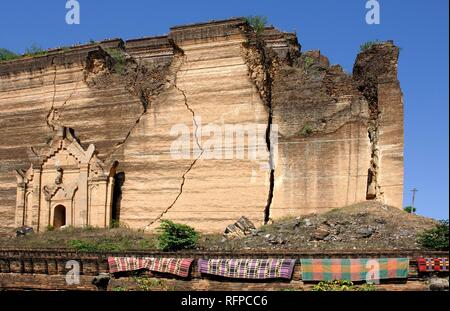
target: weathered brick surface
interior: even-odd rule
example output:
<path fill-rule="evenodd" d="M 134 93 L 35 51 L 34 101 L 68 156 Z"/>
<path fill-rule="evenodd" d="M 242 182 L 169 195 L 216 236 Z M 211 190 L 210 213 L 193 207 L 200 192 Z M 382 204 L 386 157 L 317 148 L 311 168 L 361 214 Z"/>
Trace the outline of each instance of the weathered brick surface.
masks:
<path fill-rule="evenodd" d="M 108 273 L 108 267 L 105 255 L 93 254 L 79 254 L 67 252 L 43 253 L 34 256 L 18 251 L 0 253 L 0 289 L 26 289 L 49 290 L 98 290 L 92 283 L 93 278 L 101 273 Z M 110 291 L 117 287 L 121 290 L 125 289 L 140 290 L 144 288 L 151 290 L 283 290 L 287 289 L 294 290 L 309 290 L 315 284 L 301 282 L 301 268 L 299 260 L 295 265 L 291 280 L 238 280 L 202 274 L 198 272 L 197 260 L 194 260 L 189 277 L 185 279 L 170 275 L 154 272 L 144 272 L 138 276 L 143 277 L 145 287 L 137 283 L 136 277 L 126 273 L 113 274 L 109 286 Z M 419 256 L 443 256 L 444 252 L 422 252 L 416 253 L 410 253 L 410 268 L 408 280 L 383 280 L 382 284 L 377 287 L 381 290 L 428 290 L 426 280 L 430 277 L 430 273 L 417 274 L 417 264 L 414 259 Z M 72 267 L 65 268 L 69 260 L 77 260 L 80 265 L 80 285 L 70 285 L 65 283 L 65 275 Z M 190 256 L 195 258 L 220 257 L 235 257 L 249 258 L 253 256 L 240 256 L 228 254 L 199 254 Z M 300 258 L 308 255 L 294 254 L 280 254 L 269 257 Z M 378 256 L 394 256 L 388 253 L 384 254 L 380 252 Z M 439 277 L 448 277 L 448 273 L 440 273 Z M 367 254 L 359 254 L 359 257 L 367 257 Z M 177 254 L 182 257 L 190 257 L 182 254 Z M 335 254 L 335 256 L 342 257 L 345 255 Z M 263 258 L 262 254 L 254 257 Z M 321 258 L 328 254 L 320 254 Z M 407 254 L 399 254 L 398 255 L 407 256 Z"/>
<path fill-rule="evenodd" d="M 80 284 L 67 284 L 64 275 L 29 274 L 7 273 L 0 273 L 0 289 L 19 290 L 25 290 L 29 289 L 38 290 L 91 290 L 89 291 L 97 290 L 96 286 L 92 284 L 93 276 L 80 276 Z"/>
<path fill-rule="evenodd" d="M 41 57 L 21 59 L 0 64 L 0 224 L 0 232 L 10 231 L 14 224 L 17 185 L 14 170 L 27 168 L 36 161 L 35 153 L 47 144 L 53 133 L 52 126 L 59 125 L 73 128 L 85 149 L 92 142 L 108 169 L 114 160 L 120 161 L 118 171 L 125 174 L 120 203 L 120 221 L 136 229 L 153 229 L 157 223 L 146 227 L 161 217 L 189 224 L 204 232 L 222 232 L 227 225 L 244 215 L 260 226 L 268 213 L 274 218 L 327 210 L 367 200 L 369 168 L 374 166 L 376 181 L 375 198 L 400 208 L 403 183 L 403 110 L 402 95 L 397 79 L 397 65 L 398 49 L 391 43 L 381 44 L 358 55 L 353 76 L 346 74 L 340 66 L 330 66 L 328 60 L 319 51 L 301 53 L 296 35 L 269 28 L 262 35 L 269 60 L 263 61 L 252 48 L 254 37 L 250 35 L 244 19 L 233 19 L 172 28 L 168 36 L 126 41 L 114 40 L 72 48 L 67 51 L 57 50 Z M 266 128 L 270 122 L 279 126 L 279 146 L 273 177 L 267 167 L 269 160 L 265 138 L 252 143 L 247 139 L 233 152 L 244 151 L 245 159 L 225 158 L 226 146 L 209 149 L 221 154 L 219 158 L 208 158 L 205 153 L 198 157 L 193 151 L 197 143 L 195 132 L 201 121 L 205 138 L 198 140 L 201 146 L 214 136 L 214 128 L 204 129 L 209 124 L 217 125 L 224 135 L 225 125 L 261 125 Z M 185 125 L 190 131 L 190 158 L 172 158 L 171 147 L 177 136 L 171 131 L 174 125 Z M 113 47 L 120 48 L 131 56 L 128 63 L 141 69 L 121 75 L 111 69 L 112 60 L 104 50 Z M 257 148 L 263 151 L 260 159 L 251 159 L 248 152 Z M 371 126 L 376 134 L 376 141 L 368 135 Z M 274 185 L 271 207 L 266 210 L 271 192 Z M 35 201 L 32 209 L 45 208 Z M 196 125 L 193 121 L 193 115 L 201 118 Z M 267 62 L 271 63 L 270 71 L 266 68 Z"/>

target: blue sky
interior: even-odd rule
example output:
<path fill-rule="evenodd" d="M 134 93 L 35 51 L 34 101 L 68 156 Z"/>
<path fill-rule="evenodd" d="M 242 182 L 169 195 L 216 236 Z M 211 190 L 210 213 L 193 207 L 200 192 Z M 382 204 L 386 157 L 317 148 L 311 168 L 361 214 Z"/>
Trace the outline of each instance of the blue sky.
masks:
<path fill-rule="evenodd" d="M 267 16 L 271 24 L 284 31 L 296 31 L 303 50 L 320 49 L 334 64 L 339 63 L 350 73 L 361 43 L 376 39 L 385 40 L 392 39 L 401 49 L 399 68 L 399 77 L 404 94 L 405 110 L 405 179 L 404 206 L 411 203 L 411 188 L 417 187 L 416 205 L 419 214 L 439 218 L 448 218 L 449 202 L 449 110 L 449 40 L 449 0 L 379 0 L 381 11 L 381 22 L 378 26 L 365 24 L 365 0 L 311 0 L 307 1 L 299 0 L 286 1 L 278 0 L 224 0 L 220 1 L 204 0 L 175 0 L 167 1 L 133 0 L 122 1 L 110 0 L 79 0 L 81 8 L 81 25 L 66 25 L 65 20 L 65 0 L 36 1 L 30 0 L 3 1 L 0 5 L 0 46 L 19 53 L 34 43 L 46 48 L 69 45 L 79 42 L 119 37 L 125 39 L 169 33 L 169 26 L 240 16 L 257 15 Z"/>

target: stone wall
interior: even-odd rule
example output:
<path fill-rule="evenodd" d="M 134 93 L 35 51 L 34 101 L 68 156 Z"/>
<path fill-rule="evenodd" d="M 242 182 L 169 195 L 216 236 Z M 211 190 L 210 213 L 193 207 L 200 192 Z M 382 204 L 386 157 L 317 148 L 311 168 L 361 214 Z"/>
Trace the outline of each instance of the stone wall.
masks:
<path fill-rule="evenodd" d="M 11 250 L 1 249 L 0 254 L 0 290 L 8 289 L 61 290 L 194 290 L 202 291 L 225 290 L 310 290 L 316 282 L 306 282 L 302 281 L 300 258 L 323 258 L 324 254 L 320 252 L 298 253 L 282 252 L 261 254 L 240 252 L 230 253 L 205 253 L 201 252 L 175 253 L 135 253 L 131 252 L 127 254 L 83 253 L 61 250 Z M 142 271 L 138 274 L 123 272 L 109 275 L 107 255 L 114 256 L 143 256 L 156 257 L 163 256 L 185 258 L 289 258 L 297 260 L 293 270 L 292 279 L 288 280 L 275 279 L 259 280 L 245 280 L 225 278 L 217 276 L 201 274 L 198 270 L 198 261 L 194 260 L 190 269 L 189 277 L 185 278 L 159 272 Z M 416 257 L 440 257 L 445 256 L 445 251 L 418 251 L 385 251 L 383 256 L 392 257 L 410 257 L 410 265 L 408 278 L 403 280 L 383 280 L 381 284 L 376 287 L 380 290 L 429 290 L 428 281 L 431 276 L 448 277 L 448 272 L 418 273 Z M 376 258 L 381 256 L 379 252 L 328 252 L 327 256 L 339 258 L 360 258 L 371 257 Z M 66 274 L 74 272 L 73 259 L 79 264 L 80 284 L 70 284 L 66 282 Z"/>
<path fill-rule="evenodd" d="M 36 153 L 48 143 L 58 125 L 71 128 L 84 147 L 94 143 L 99 157 L 108 167 L 118 160 L 117 174 L 122 172 L 120 194 L 116 199 L 119 220 L 133 228 L 151 230 L 164 218 L 189 224 L 205 232 L 219 232 L 243 214 L 259 226 L 269 219 L 321 211 L 371 199 L 401 207 L 403 182 L 403 103 L 396 72 L 398 49 L 390 42 L 372 47 L 358 55 L 353 76 L 347 74 L 338 66 L 330 66 L 327 58 L 316 51 L 302 53 L 295 34 L 280 32 L 271 26 L 257 36 L 242 18 L 172 28 L 168 36 L 137 39 L 124 42 L 120 39 L 51 51 L 47 55 L 0 63 L 0 230 L 4 232 L 14 227 L 14 207 L 16 203 L 16 184 L 14 170 L 27 168 L 36 161 Z M 254 140 L 244 137 L 243 143 L 230 148 L 225 143 L 225 127 L 256 126 L 264 133 Z M 173 154 L 174 142 L 182 137 L 181 128 L 189 131 L 189 145 L 185 158 Z M 270 124 L 278 126 L 278 156 L 272 160 L 267 148 L 275 144 L 265 134 Z M 259 157 L 251 157 L 252 152 L 257 152 Z M 218 137 L 222 145 L 214 145 Z"/>

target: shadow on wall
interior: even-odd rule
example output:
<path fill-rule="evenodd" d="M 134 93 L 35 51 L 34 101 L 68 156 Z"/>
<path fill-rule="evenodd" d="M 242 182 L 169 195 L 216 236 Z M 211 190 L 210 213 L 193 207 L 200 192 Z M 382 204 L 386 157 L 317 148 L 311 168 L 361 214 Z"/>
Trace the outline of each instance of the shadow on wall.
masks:
<path fill-rule="evenodd" d="M 110 170 L 110 177 L 114 177 L 114 185 L 112 203 L 111 219 L 112 225 L 117 225 L 120 221 L 120 212 L 122 196 L 122 187 L 125 181 L 125 173 L 123 172 L 116 173 L 119 163 L 116 159 L 113 164 Z"/>
<path fill-rule="evenodd" d="M 120 219 L 120 211 L 122 196 L 122 187 L 125 181 L 125 174 L 124 172 L 120 172 L 114 175 L 114 188 L 113 192 L 112 211 L 112 219 L 113 223 L 119 223 Z"/>

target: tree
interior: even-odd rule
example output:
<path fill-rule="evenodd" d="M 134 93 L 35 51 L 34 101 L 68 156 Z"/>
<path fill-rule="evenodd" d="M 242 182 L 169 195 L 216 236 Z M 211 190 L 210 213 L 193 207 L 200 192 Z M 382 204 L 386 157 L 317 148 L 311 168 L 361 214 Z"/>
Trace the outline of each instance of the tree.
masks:
<path fill-rule="evenodd" d="M 403 210 L 408 213 L 414 213 L 416 212 L 416 208 L 411 206 L 405 206 Z"/>
<path fill-rule="evenodd" d="M 425 231 L 418 236 L 418 242 L 421 246 L 429 249 L 440 250 L 449 250 L 449 219 L 446 220 L 441 220 L 437 226 L 431 229 Z"/>
<path fill-rule="evenodd" d="M 11 60 L 16 58 L 19 57 L 18 55 L 13 52 L 9 50 L 4 48 L 0 48 L 0 61 L 2 61 Z"/>

